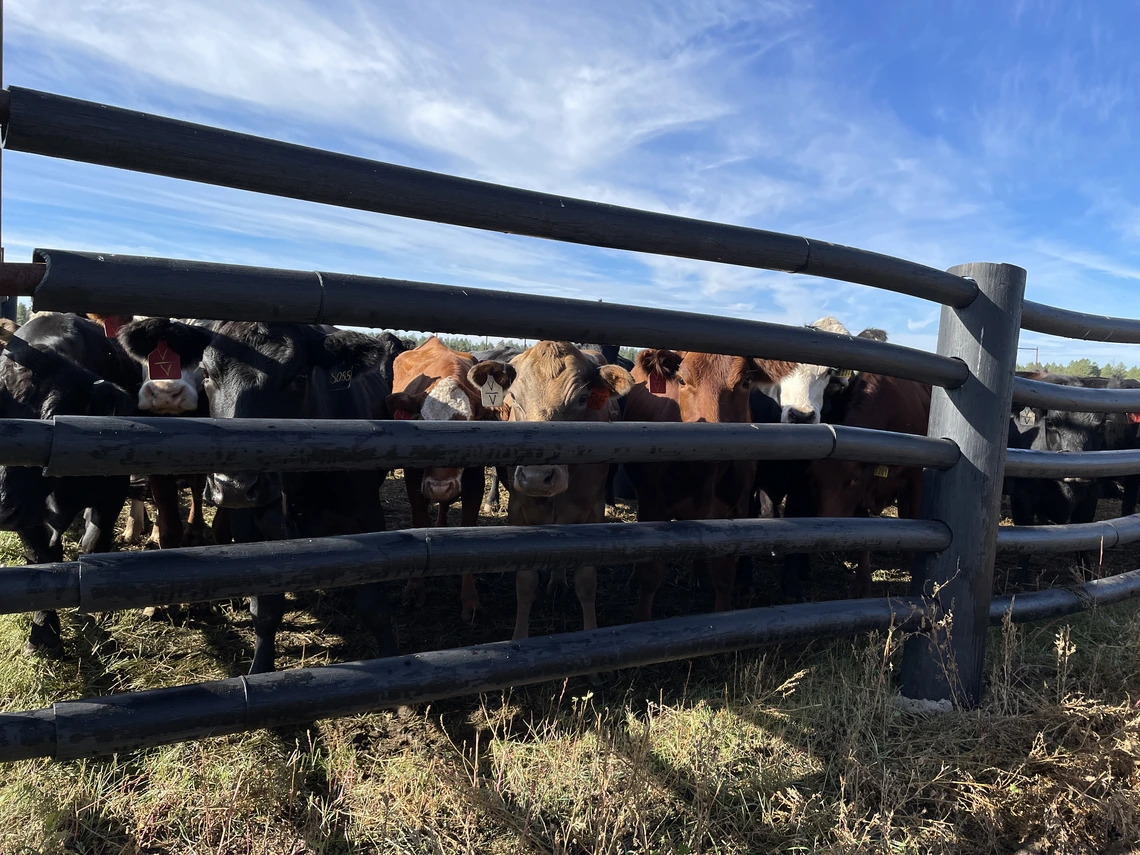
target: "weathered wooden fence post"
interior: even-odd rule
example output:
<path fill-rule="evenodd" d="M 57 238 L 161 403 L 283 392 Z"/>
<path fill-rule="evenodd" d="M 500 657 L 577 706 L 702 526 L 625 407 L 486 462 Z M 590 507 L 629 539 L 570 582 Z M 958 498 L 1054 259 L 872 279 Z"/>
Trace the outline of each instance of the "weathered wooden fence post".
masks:
<path fill-rule="evenodd" d="M 930 601 L 935 627 L 930 634 L 912 636 L 905 645 L 901 679 L 902 696 L 913 700 L 950 701 L 961 707 L 975 706 L 980 700 L 1010 409 L 1026 271 L 1008 264 L 972 263 L 952 267 L 949 272 L 975 280 L 979 287 L 978 297 L 962 309 L 942 308 L 937 353 L 964 360 L 970 369 L 970 378 L 958 389 L 933 388 L 928 435 L 953 439 L 962 453 L 957 464 L 946 471 L 928 470 L 924 474 L 922 517 L 944 521 L 954 536 L 949 549 L 916 559 L 910 593 Z"/>

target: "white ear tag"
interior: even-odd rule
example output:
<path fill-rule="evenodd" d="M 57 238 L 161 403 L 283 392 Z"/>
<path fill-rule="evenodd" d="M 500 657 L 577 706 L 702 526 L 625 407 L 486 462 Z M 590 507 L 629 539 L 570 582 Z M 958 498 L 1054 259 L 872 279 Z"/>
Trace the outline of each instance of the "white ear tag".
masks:
<path fill-rule="evenodd" d="M 481 397 L 481 403 L 484 408 L 496 408 L 503 405 L 504 395 L 504 391 L 500 385 L 496 382 L 493 376 L 489 375 L 484 384 L 480 387 Z"/>

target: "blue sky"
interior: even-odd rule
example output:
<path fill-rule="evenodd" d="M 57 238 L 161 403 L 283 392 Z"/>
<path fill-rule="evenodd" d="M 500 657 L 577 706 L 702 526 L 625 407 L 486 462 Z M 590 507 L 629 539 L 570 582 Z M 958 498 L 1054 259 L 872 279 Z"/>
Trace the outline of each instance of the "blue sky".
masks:
<path fill-rule="evenodd" d="M 805 235 L 946 267 L 966 261 L 1005 261 L 1027 268 L 1029 298 L 1084 311 L 1140 317 L 1140 168 L 1136 163 L 1140 61 L 1134 47 L 1140 11 L 1134 3 L 1024 2 L 999 3 L 710 0 L 663 2 L 301 2 L 294 0 L 219 2 L 9 0 L 4 4 L 5 82 L 428 169 L 568 195 Z M 833 313 L 853 331 L 880 325 L 899 343 L 933 350 L 939 307 L 874 289 L 806 277 L 580 247 L 338 209 L 7 152 L 3 172 L 3 234 L 8 260 L 27 260 L 34 245 L 339 271 L 663 306 L 799 324 Z M 1140 363 L 1137 346 L 1082 345 L 1025 332 L 1021 339 L 1051 361 L 1080 356 Z"/>

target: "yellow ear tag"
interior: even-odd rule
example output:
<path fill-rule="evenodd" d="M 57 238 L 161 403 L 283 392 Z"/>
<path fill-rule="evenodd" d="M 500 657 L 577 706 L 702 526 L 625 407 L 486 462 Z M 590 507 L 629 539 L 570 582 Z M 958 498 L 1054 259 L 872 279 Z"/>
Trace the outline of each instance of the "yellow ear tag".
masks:
<path fill-rule="evenodd" d="M 852 371 L 849 369 L 844 369 L 840 370 L 836 370 L 835 377 L 842 379 L 850 379 L 852 376 Z"/>
<path fill-rule="evenodd" d="M 889 473 L 888 467 L 884 465 L 880 465 L 875 468 L 874 472 L 874 476 L 880 478 L 884 478 L 888 477 Z"/>

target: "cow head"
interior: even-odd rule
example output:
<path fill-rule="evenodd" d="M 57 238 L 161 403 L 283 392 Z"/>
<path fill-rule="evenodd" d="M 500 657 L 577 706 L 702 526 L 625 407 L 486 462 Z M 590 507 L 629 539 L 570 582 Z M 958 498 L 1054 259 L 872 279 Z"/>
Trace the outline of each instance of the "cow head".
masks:
<path fill-rule="evenodd" d="M 247 322 L 218 322 L 208 327 L 154 318 L 145 320 L 151 335 L 135 350 L 131 327 L 119 333 L 136 359 L 146 358 L 142 352 L 160 339 L 179 355 L 184 369 L 195 368 L 200 371 L 211 418 L 254 418 L 263 419 L 328 418 L 334 408 L 332 395 L 351 395 L 353 377 L 392 360 L 392 337 L 374 337 L 347 331 L 327 332 L 315 326 L 298 324 L 267 324 Z M 207 495 L 217 506 L 235 508 L 260 507 L 281 499 L 281 477 L 272 473 L 214 473 L 208 477 Z M 348 382 L 343 391 L 334 391 L 343 380 Z"/>
<path fill-rule="evenodd" d="M 417 348 L 400 354 L 393 363 L 394 387 L 400 390 L 386 398 L 389 411 L 395 419 L 421 419 L 427 421 L 469 421 L 479 419 L 482 414 L 480 395 L 467 378 L 467 373 L 476 362 L 473 356 L 451 350 L 433 336 Z M 432 467 L 424 471 L 421 487 L 422 496 L 429 502 L 452 503 L 461 496 L 463 468 Z"/>
<path fill-rule="evenodd" d="M 148 369 L 138 395 L 138 410 L 146 414 L 157 415 L 177 415 L 197 411 L 203 379 L 199 364 L 201 349 L 197 343 L 199 327 L 162 318 L 146 318 L 130 322 L 118 330 L 118 340 L 129 354 Z M 178 354 L 181 364 L 177 371 L 151 372 L 150 363 L 162 366 L 160 352 Z"/>
<path fill-rule="evenodd" d="M 639 352 L 635 362 L 634 378 L 645 381 L 648 389 L 656 394 L 661 394 L 677 402 L 682 422 L 747 422 L 751 420 L 749 398 L 752 385 L 758 383 L 770 383 L 791 368 L 791 364 L 755 358 L 691 352 L 680 352 L 662 349 L 650 349 Z"/>
<path fill-rule="evenodd" d="M 834 367 L 801 363 L 795 366 L 786 377 L 780 379 L 778 387 L 779 400 L 781 405 L 781 422 L 789 424 L 820 424 L 826 400 L 829 396 L 841 393 L 847 388 L 854 372 Z M 844 326 L 833 317 L 828 316 L 813 323 L 807 328 L 840 335 L 850 335 Z M 857 337 L 886 342 L 887 338 L 885 331 L 874 328 L 868 328 L 859 333 Z"/>
<path fill-rule="evenodd" d="M 569 342 L 541 341 L 508 363 L 496 362 L 480 362 L 469 371 L 468 378 L 475 387 L 483 387 L 490 380 L 506 391 L 504 410 L 508 421 L 608 421 L 616 412 L 616 399 L 623 397 L 632 389 L 634 382 L 628 371 L 617 366 L 596 364 Z M 531 497 L 551 497 L 565 492 L 569 485 L 569 471 L 566 465 L 548 466 L 515 466 L 511 479 L 511 488 Z"/>

